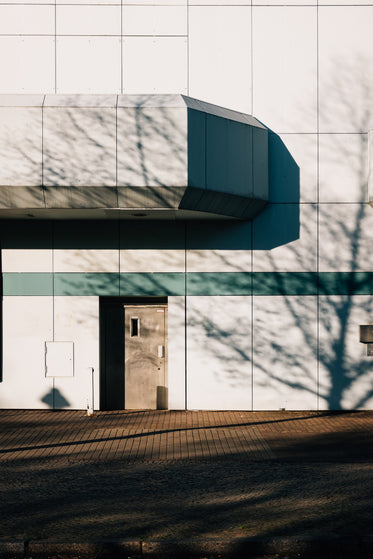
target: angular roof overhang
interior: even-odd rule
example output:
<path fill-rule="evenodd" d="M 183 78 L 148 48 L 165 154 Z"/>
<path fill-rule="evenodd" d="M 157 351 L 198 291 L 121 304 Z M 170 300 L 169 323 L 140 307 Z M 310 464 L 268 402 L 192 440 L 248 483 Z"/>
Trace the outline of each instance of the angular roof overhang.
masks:
<path fill-rule="evenodd" d="M 30 217 L 59 219 L 84 218 L 217 219 L 221 218 L 252 219 L 263 209 L 268 200 L 268 130 L 252 116 L 216 106 L 182 95 L 0 95 L 0 218 Z"/>

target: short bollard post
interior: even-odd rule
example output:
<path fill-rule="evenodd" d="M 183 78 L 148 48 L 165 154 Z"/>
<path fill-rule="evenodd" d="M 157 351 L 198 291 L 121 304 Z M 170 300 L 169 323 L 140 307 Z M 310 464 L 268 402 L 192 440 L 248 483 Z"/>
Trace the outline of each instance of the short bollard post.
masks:
<path fill-rule="evenodd" d="M 90 378 L 91 376 L 91 397 L 87 399 L 87 416 L 93 416 L 94 410 L 94 368 L 92 367 L 88 367 L 90 374 L 91 372 Z"/>

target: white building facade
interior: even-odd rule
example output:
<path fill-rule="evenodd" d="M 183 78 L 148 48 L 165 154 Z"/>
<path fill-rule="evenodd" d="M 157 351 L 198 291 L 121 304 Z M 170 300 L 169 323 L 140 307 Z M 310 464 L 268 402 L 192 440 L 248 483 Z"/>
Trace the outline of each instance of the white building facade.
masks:
<path fill-rule="evenodd" d="M 373 359 L 359 337 L 359 326 L 373 324 L 373 102 L 373 2 L 334 0 L 21 0 L 0 0 L 0 197 L 2 297 L 2 370 L 0 380 L 0 408 L 86 409 L 161 408 L 177 409 L 308 410 L 373 409 Z M 133 348 L 152 329 L 164 329 L 163 338 Z M 142 374 L 149 369 L 154 400 L 141 399 L 148 386 Z M 159 314 L 152 327 L 142 313 L 147 308 Z"/>

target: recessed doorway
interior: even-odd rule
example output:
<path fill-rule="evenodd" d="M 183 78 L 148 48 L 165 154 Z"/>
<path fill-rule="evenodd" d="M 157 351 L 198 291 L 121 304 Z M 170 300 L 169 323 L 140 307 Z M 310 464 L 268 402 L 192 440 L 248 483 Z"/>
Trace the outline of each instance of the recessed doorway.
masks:
<path fill-rule="evenodd" d="M 167 360 L 168 354 L 167 297 L 124 298 L 114 297 L 101 297 L 100 302 L 100 409 L 105 410 L 128 409 L 168 409 L 168 373 Z"/>

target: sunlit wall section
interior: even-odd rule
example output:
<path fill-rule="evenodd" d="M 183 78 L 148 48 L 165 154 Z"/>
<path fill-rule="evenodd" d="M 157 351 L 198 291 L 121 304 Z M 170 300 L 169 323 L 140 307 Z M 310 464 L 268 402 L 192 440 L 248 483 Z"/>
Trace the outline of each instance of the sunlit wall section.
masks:
<path fill-rule="evenodd" d="M 373 360 L 359 341 L 359 325 L 373 323 L 373 209 L 369 203 L 368 174 L 372 166 L 371 140 L 373 125 L 373 51 L 371 47 L 372 1 L 324 0 L 89 0 L 31 0 L 11 2 L 0 0 L 0 93 L 12 96 L 15 106 L 0 107 L 4 162 L 0 169 L 1 205 L 7 209 L 22 187 L 24 209 L 32 198 L 36 207 L 44 208 L 52 194 L 57 197 L 67 188 L 85 183 L 99 206 L 124 200 L 129 183 L 136 187 L 132 197 L 145 197 L 143 187 L 162 185 L 169 177 L 168 168 L 184 187 L 186 172 L 185 150 L 179 148 L 185 137 L 186 117 L 176 106 L 155 116 L 152 109 L 135 110 L 121 105 L 120 94 L 182 94 L 254 116 L 269 132 L 269 203 L 260 215 L 248 222 L 225 220 L 164 221 L 108 219 L 103 209 L 99 226 L 92 222 L 37 222 L 30 215 L 26 226 L 9 219 L 2 228 L 3 318 L 3 369 L 0 386 L 1 407 L 86 407 L 93 366 L 95 406 L 99 406 L 99 297 L 151 296 L 168 297 L 169 407 L 176 409 L 357 409 L 373 407 Z M 74 342 L 75 362 L 74 377 L 53 380 L 45 375 L 45 341 Z M 108 95 L 109 102 L 102 107 L 101 118 L 92 119 L 93 109 L 44 104 L 54 94 Z M 69 141 L 69 123 L 75 123 L 79 151 Z M 13 94 L 27 94 L 27 103 L 14 101 Z M 151 137 L 155 130 L 162 141 L 155 146 Z M 144 152 L 151 163 L 149 171 L 142 162 Z M 66 156 L 62 166 L 58 150 L 62 146 Z M 204 178 L 203 158 L 197 160 Z M 22 150 L 13 148 L 22 137 Z"/>
<path fill-rule="evenodd" d="M 373 96 L 373 56 L 369 44 L 368 30 L 373 20 L 373 6 L 366 2 L 357 3 L 320 1 L 319 6 L 319 78 L 318 82 L 319 94 L 318 114 L 319 120 L 319 211 L 318 264 L 321 277 L 319 300 L 319 408 L 324 409 L 347 409 L 372 408 L 372 386 L 373 370 L 371 358 L 367 357 L 365 344 L 359 344 L 359 324 L 372 324 L 372 292 L 370 286 L 370 275 L 373 268 L 373 256 L 368 247 L 372 246 L 373 236 L 373 213 L 368 204 L 368 132 L 373 126 L 372 100 Z"/>

